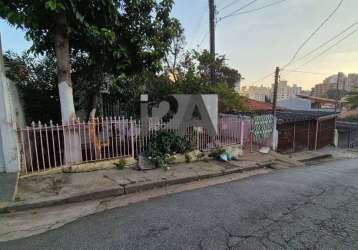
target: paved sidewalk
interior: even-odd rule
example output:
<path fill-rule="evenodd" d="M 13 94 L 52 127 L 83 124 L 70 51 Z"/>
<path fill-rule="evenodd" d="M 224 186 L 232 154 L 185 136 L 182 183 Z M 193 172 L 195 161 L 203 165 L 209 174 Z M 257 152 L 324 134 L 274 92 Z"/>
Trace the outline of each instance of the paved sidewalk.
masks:
<path fill-rule="evenodd" d="M 233 249 L 358 249 L 358 206 L 357 159 L 325 163 L 311 167 L 297 168 L 281 171 L 271 171 L 271 173 L 198 190 L 153 199 L 80 219 L 61 228 L 30 238 L 0 244 L 0 248 L 8 250 L 89 249 Z M 186 187 L 203 182 L 234 176 L 230 175 L 182 185 Z M 33 215 L 34 220 L 46 215 L 46 211 L 38 211 L 39 215 Z M 8 221 L 0 218 L 0 224 L 5 226 Z M 51 215 L 61 218 L 63 211 L 58 214 L 54 213 Z M 150 191 L 161 191 L 172 186 Z M 10 231 L 7 237 L 14 233 Z M 66 208 L 66 212 L 72 211 Z"/>
<path fill-rule="evenodd" d="M 177 193 L 194 190 L 247 178 L 272 172 L 273 170 L 265 168 L 241 173 L 236 173 L 189 183 L 173 185 L 161 188 L 153 189 L 137 193 L 128 194 L 120 196 L 74 203 L 56 206 L 46 207 L 11 213 L 6 213 L 0 214 L 0 242 L 18 239 L 46 232 L 46 231 L 55 229 L 86 216 L 115 208 L 124 207 L 133 204 Z"/>
<path fill-rule="evenodd" d="M 60 173 L 48 175 L 26 177 L 19 180 L 18 191 L 15 202 L 9 203 L 0 203 L 0 212 L 8 212 L 78 202 L 122 195 L 175 184 L 186 183 L 202 179 L 253 170 L 267 166 L 271 163 L 270 157 L 266 156 L 259 157 L 255 156 L 256 160 L 245 159 L 235 162 L 226 163 L 213 160 L 179 164 L 172 166 L 169 170 L 157 169 L 145 171 L 139 171 L 132 168 L 127 168 L 120 170 L 115 168 L 111 169 L 77 173 Z"/>
<path fill-rule="evenodd" d="M 25 237 L 56 228 L 84 216 L 117 207 L 121 207 L 133 203 L 173 193 L 181 192 L 241 179 L 256 175 L 268 173 L 276 169 L 308 165 L 308 160 L 324 157 L 324 161 L 346 158 L 358 158 L 357 152 L 345 151 L 330 148 L 315 152 L 305 152 L 288 155 L 282 155 L 274 152 L 264 155 L 256 152 L 252 153 L 247 152 L 237 161 L 232 161 L 228 163 L 213 161 L 180 164 L 172 167 L 169 171 L 159 169 L 148 171 L 139 171 L 131 169 L 118 170 L 112 169 L 81 173 L 64 173 L 41 176 L 35 176 L 20 179 L 17 203 L 0 203 L 0 224 L 5 226 L 0 228 L 0 241 L 5 241 Z M 271 164 L 271 168 L 264 168 Z"/>
<path fill-rule="evenodd" d="M 0 202 L 0 213 L 24 210 L 43 207 L 72 203 L 118 196 L 176 184 L 186 183 L 198 180 L 258 169 L 266 167 L 271 167 L 277 169 L 304 166 L 307 161 L 314 160 L 327 159 L 331 160 L 338 159 L 358 158 L 358 153 L 350 151 L 333 148 L 326 148 L 319 151 L 309 151 L 285 155 L 274 152 L 267 154 L 245 152 L 239 161 L 231 161 L 227 163 L 214 160 L 179 164 L 172 166 L 169 170 L 157 169 L 145 171 L 139 171 L 132 168 L 127 168 L 120 170 L 115 168 L 90 172 L 70 173 L 61 173 L 21 178 L 19 180 L 18 190 L 15 202 L 10 203 Z"/>
<path fill-rule="evenodd" d="M 16 173 L 0 173 L 0 185 L 1 183 L 0 192 L 0 202 L 2 201 L 4 202 L 13 200 L 14 196 L 16 192 L 16 184 L 18 180 L 18 174 Z"/>

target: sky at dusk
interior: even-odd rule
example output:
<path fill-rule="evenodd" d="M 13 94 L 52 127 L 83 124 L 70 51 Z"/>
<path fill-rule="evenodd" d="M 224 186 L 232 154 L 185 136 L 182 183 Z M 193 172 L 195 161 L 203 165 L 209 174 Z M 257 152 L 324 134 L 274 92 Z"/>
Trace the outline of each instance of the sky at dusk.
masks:
<path fill-rule="evenodd" d="M 254 12 L 231 17 L 221 21 L 217 25 L 216 41 L 217 53 L 226 55 L 230 66 L 238 69 L 245 78 L 244 84 L 257 85 L 263 84 L 269 86 L 273 81 L 273 76 L 257 83 L 257 80 L 274 71 L 275 66 L 282 66 L 288 62 L 300 45 L 336 7 L 340 0 L 288 0 L 274 6 Z M 327 76 L 340 72 L 349 73 L 358 72 L 358 31 L 336 47 L 306 66 L 298 69 L 299 71 L 312 72 L 317 74 L 302 73 L 283 71 L 280 79 L 286 79 L 291 84 L 298 84 L 307 89 L 311 88 L 314 84 L 319 83 Z M 208 37 L 208 0 L 176 0 L 172 15 L 179 19 L 184 27 L 188 49 L 197 48 L 201 42 L 200 49 L 208 49 L 209 45 Z M 339 10 L 302 50 L 298 57 L 313 49 L 337 34 L 353 23 L 358 21 L 358 0 L 344 0 Z M 24 33 L 9 26 L 4 20 L 0 20 L 0 27 L 3 49 L 20 52 L 30 47 L 32 43 L 25 40 Z M 252 0 L 216 0 L 219 18 L 232 12 L 251 1 Z M 253 4 L 244 10 L 256 9 L 279 0 L 258 0 Z M 308 59 L 287 68 L 293 70 Z M 225 5 L 236 2 L 228 8 L 222 9 Z M 358 28 L 357 25 L 345 34 Z M 325 47 L 332 46 L 337 39 Z"/>

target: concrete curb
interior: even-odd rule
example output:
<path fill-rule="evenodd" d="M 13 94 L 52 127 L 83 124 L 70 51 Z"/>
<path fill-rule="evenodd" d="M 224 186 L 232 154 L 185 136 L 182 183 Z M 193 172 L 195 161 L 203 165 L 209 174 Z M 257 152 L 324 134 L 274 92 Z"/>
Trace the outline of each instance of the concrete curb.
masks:
<path fill-rule="evenodd" d="M 320 155 L 312 157 L 306 159 L 298 160 L 298 161 L 303 163 L 307 163 L 311 161 L 315 161 L 324 159 L 333 157 L 333 155 L 331 154 L 322 154 L 324 155 Z"/>
<path fill-rule="evenodd" d="M 33 202 L 27 203 L 23 203 L 19 202 L 5 207 L 0 207 L 0 214 L 5 213 L 20 211 L 46 207 L 69 204 L 69 203 L 82 202 L 90 200 L 101 199 L 103 198 L 119 196 L 124 194 L 124 187 L 115 187 L 117 188 L 103 190 L 94 192 L 90 192 L 70 197 L 59 199 L 53 199 Z"/>
<path fill-rule="evenodd" d="M 0 207 L 0 214 L 21 211 L 39 208 L 55 206 L 87 201 L 119 196 L 148 190 L 168 186 L 179 184 L 183 184 L 201 180 L 204 179 L 213 178 L 232 174 L 237 173 L 241 173 L 265 168 L 270 166 L 270 163 L 266 163 L 262 164 L 256 164 L 244 168 L 236 166 L 232 168 L 212 173 L 186 177 L 174 179 L 166 179 L 157 181 L 147 182 L 140 182 L 131 184 L 123 185 L 115 187 L 115 188 L 80 194 L 75 196 L 58 199 L 45 200 L 28 203 L 20 203 L 10 204 L 6 206 Z"/>

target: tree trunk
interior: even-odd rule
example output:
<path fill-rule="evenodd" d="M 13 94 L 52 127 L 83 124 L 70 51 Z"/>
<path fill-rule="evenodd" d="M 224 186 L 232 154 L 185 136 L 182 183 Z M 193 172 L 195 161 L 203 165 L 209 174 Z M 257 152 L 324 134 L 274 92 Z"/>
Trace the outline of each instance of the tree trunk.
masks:
<path fill-rule="evenodd" d="M 75 122 L 76 118 L 73 96 L 73 91 L 71 79 L 70 51 L 69 46 L 69 37 L 66 16 L 63 14 L 59 14 L 56 19 L 56 26 L 54 34 L 54 39 L 56 58 L 57 65 L 58 83 L 62 120 L 64 125 L 68 123 L 68 127 L 64 131 L 65 159 L 65 163 L 78 162 L 82 161 L 82 156 L 80 138 Z"/>
<path fill-rule="evenodd" d="M 97 95 L 95 94 L 93 94 L 91 98 L 90 109 L 89 115 L 88 119 L 90 120 L 94 118 L 95 118 L 96 113 L 97 109 Z"/>
<path fill-rule="evenodd" d="M 67 30 L 67 23 L 65 15 L 61 14 L 63 15 L 58 15 L 54 37 L 55 41 L 55 47 L 57 66 L 58 81 L 59 91 L 61 106 L 61 110 L 62 120 L 65 122 L 70 122 L 76 118 L 73 97 L 73 92 L 71 78 L 70 52 L 69 47 L 69 36 Z"/>

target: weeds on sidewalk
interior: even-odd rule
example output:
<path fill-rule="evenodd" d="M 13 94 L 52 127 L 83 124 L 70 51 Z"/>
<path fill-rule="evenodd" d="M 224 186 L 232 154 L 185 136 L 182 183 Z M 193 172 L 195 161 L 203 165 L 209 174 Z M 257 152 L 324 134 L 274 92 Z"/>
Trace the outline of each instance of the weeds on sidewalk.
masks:
<path fill-rule="evenodd" d="M 125 159 L 121 159 L 117 162 L 119 163 L 115 163 L 116 167 L 116 169 L 121 170 L 123 170 L 125 168 L 126 164 L 127 163 Z"/>

